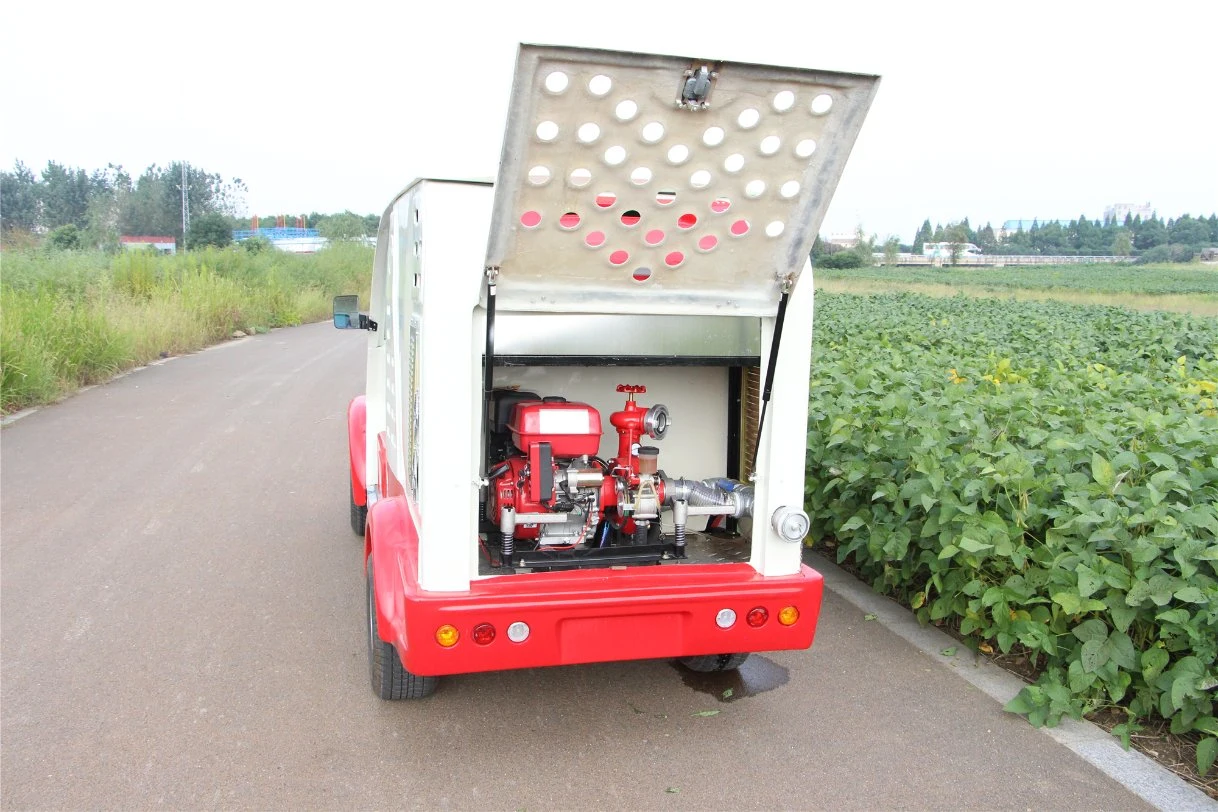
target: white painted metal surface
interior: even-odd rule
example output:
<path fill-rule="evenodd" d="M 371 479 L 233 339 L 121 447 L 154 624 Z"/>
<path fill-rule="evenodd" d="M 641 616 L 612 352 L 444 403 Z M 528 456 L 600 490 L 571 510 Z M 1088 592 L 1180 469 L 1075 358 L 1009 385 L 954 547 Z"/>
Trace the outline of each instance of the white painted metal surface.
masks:
<path fill-rule="evenodd" d="M 385 432 L 387 463 L 417 509 L 414 517 L 419 530 L 419 577 L 422 588 L 433 591 L 466 591 L 477 566 L 478 446 L 480 439 L 480 361 L 485 319 L 478 302 L 482 271 L 482 245 L 468 233 L 487 233 L 493 193 L 487 184 L 421 180 L 409 185 L 383 215 L 374 272 L 371 314 L 379 329 L 370 337 L 367 442 L 370 482 L 376 482 L 377 433 Z"/>
<path fill-rule="evenodd" d="M 762 432 L 756 469 L 753 533 L 750 563 L 763 575 L 788 575 L 799 571 L 802 544 L 791 544 L 780 537 L 769 521 L 777 509 L 784 506 L 803 508 L 808 405 L 813 323 L 813 273 L 809 262 L 794 289 L 789 300 L 773 383 L 772 395 Z M 766 349 L 761 365 L 763 371 L 767 366 L 774 319 L 766 317 L 763 321 L 763 343 Z"/>
<path fill-rule="evenodd" d="M 520 50 L 502 156 L 487 264 L 500 267 L 499 307 L 512 310 L 614 313 L 773 314 L 779 295 L 779 278 L 801 273 L 814 238 L 878 84 L 878 77 L 652 55 L 524 45 Z M 705 105 L 676 106 L 687 72 L 705 66 L 712 70 Z"/>

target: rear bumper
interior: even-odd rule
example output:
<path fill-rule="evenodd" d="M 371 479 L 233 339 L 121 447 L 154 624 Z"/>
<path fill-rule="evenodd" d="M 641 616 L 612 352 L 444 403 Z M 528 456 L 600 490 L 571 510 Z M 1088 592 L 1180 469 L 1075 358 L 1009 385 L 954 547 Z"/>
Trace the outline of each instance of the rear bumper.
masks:
<path fill-rule="evenodd" d="M 513 575 L 475 582 L 465 593 L 432 593 L 419 590 L 411 577 L 403 577 L 401 625 L 394 629 L 397 647 L 408 671 L 426 676 L 608 661 L 809 648 L 813 641 L 823 592 L 822 576 L 806 566 L 793 576 L 761 576 L 748 564 L 707 564 L 605 569 Z M 435 631 L 446 623 L 459 631 L 459 641 L 448 649 L 435 641 Z M 472 641 L 472 628 L 485 622 L 495 627 L 494 641 L 482 646 Z M 524 621 L 531 630 L 526 640 L 514 643 L 506 635 L 509 624 Z M 777 614 L 785 606 L 797 607 L 800 618 L 791 626 L 780 625 Z M 768 621 L 756 628 L 747 624 L 746 615 L 758 606 L 769 612 Z M 724 608 L 735 610 L 737 621 L 725 630 L 716 624 L 716 615 Z M 414 563 L 398 559 L 401 567 L 389 577 L 406 576 Z"/>

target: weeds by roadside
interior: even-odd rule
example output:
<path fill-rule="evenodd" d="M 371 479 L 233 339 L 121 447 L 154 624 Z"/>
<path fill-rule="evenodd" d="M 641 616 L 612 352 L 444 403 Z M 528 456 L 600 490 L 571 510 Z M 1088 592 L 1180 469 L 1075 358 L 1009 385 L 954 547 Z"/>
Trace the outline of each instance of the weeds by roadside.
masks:
<path fill-rule="evenodd" d="M 235 330 L 250 332 L 320 320 L 328 315 L 333 294 L 359 292 L 367 299 L 373 250 L 362 245 L 338 244 L 314 255 L 213 249 L 171 257 L 136 251 L 112 256 L 99 252 L 6 251 L 0 259 L 0 411 L 7 413 L 57 399 L 83 386 L 107 379 L 118 372 L 161 357 L 195 350 L 229 337 Z"/>

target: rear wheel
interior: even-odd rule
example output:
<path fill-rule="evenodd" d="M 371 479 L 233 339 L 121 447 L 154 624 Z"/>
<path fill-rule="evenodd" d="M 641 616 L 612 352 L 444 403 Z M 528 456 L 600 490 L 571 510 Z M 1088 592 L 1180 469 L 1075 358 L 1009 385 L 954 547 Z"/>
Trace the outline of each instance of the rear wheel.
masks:
<path fill-rule="evenodd" d="M 690 670 L 704 673 L 737 670 L 748 658 L 750 653 L 736 653 L 733 654 L 707 655 L 677 658 L 679 663 Z"/>
<path fill-rule="evenodd" d="M 350 515 L 351 525 L 353 532 L 361 537 L 365 536 L 365 531 L 368 509 L 366 504 L 361 506 L 356 504 L 354 496 L 354 480 L 349 488 L 350 508 Z"/>
<path fill-rule="evenodd" d="M 378 628 L 373 577 L 373 559 L 369 557 L 367 564 L 368 656 L 371 684 L 374 693 L 383 700 L 420 699 L 432 695 L 439 681 L 437 677 L 423 677 L 411 673 L 404 668 L 398 653 L 392 644 L 381 639 Z"/>

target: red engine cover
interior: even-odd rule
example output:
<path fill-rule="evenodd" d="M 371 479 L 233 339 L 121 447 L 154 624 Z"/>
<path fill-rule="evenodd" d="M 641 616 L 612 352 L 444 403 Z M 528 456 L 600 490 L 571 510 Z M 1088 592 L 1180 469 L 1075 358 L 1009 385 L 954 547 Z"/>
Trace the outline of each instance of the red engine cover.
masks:
<path fill-rule="evenodd" d="M 598 453 L 602 434 L 600 413 L 596 409 L 586 404 L 571 402 L 532 402 L 517 404 L 509 427 L 513 442 L 520 451 L 527 453 L 532 444 L 545 442 L 550 444 L 553 456 L 557 458 L 571 458 Z"/>

